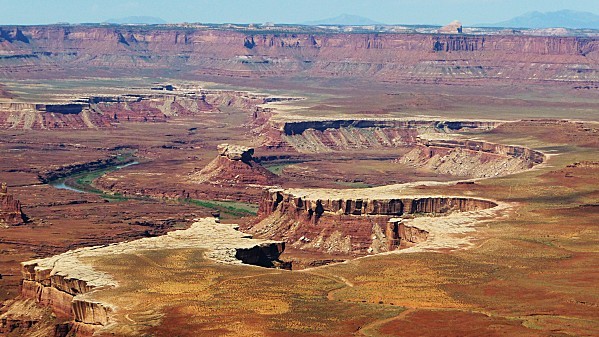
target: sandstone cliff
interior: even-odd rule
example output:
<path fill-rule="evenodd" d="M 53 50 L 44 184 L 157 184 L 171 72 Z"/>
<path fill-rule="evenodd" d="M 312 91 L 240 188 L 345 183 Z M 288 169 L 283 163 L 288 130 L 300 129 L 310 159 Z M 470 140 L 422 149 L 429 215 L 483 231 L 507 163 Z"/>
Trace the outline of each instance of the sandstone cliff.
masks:
<path fill-rule="evenodd" d="M 281 239 L 300 249 L 321 251 L 329 253 L 339 253 L 360 255 L 388 251 L 397 249 L 400 243 L 416 243 L 426 240 L 428 233 L 412 226 L 407 226 L 401 221 L 394 218 L 410 214 L 446 214 L 454 212 L 468 212 L 484 210 L 497 206 L 496 202 L 480 199 L 439 196 L 438 197 L 424 196 L 420 197 L 410 196 L 392 198 L 367 196 L 363 198 L 345 197 L 325 199 L 312 196 L 303 196 L 301 192 L 278 189 L 265 190 L 258 215 L 264 218 L 250 229 L 251 231 L 267 237 Z"/>
<path fill-rule="evenodd" d="M 523 171 L 543 162 L 545 158 L 543 153 L 521 146 L 497 144 L 483 141 L 463 139 L 471 132 L 492 131 L 506 122 L 487 120 L 478 121 L 460 120 L 445 121 L 421 119 L 362 119 L 350 120 L 339 120 L 283 121 L 285 122 L 269 121 L 271 127 L 265 138 L 265 146 L 269 148 L 282 148 L 303 153 L 318 153 L 341 152 L 365 149 L 410 149 L 407 153 L 401 156 L 397 161 L 403 164 L 434 171 L 440 174 L 476 178 L 499 176 Z"/>
<path fill-rule="evenodd" d="M 471 79 L 505 79 L 527 81 L 599 81 L 599 39 L 586 37 L 528 36 L 508 35 L 402 34 L 381 33 L 363 34 L 328 34 L 246 33 L 237 31 L 185 28 L 109 27 L 55 26 L 0 27 L 0 72 L 4 77 L 35 78 L 41 73 L 59 75 L 96 73 L 122 76 L 142 71 L 165 74 L 177 70 L 199 75 L 245 77 L 280 76 L 352 77 L 374 80 L 410 80 L 427 81 Z"/>

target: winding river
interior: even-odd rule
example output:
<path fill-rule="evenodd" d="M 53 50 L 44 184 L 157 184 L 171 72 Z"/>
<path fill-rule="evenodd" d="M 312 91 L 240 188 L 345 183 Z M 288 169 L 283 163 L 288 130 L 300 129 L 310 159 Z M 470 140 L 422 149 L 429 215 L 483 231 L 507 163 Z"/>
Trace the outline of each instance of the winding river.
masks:
<path fill-rule="evenodd" d="M 97 193 L 101 191 L 95 189 L 91 184 L 81 183 L 78 182 L 84 177 L 88 176 L 92 176 L 100 174 L 102 175 L 111 172 L 115 171 L 131 166 L 140 164 L 138 161 L 133 161 L 128 163 L 122 164 L 117 164 L 113 166 L 109 166 L 101 169 L 93 170 L 82 172 L 75 173 L 66 177 L 49 182 L 50 185 L 58 189 L 62 189 L 71 191 L 79 193 Z"/>

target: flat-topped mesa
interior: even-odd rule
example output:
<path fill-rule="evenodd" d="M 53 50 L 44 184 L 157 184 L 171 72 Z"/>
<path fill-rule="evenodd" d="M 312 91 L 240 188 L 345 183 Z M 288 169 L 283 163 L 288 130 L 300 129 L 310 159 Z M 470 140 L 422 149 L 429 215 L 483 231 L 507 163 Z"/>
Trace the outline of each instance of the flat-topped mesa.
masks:
<path fill-rule="evenodd" d="M 372 128 L 388 129 L 397 128 L 407 129 L 428 128 L 433 128 L 441 130 L 453 130 L 451 131 L 471 129 L 479 131 L 484 130 L 491 130 L 504 122 L 489 120 L 478 121 L 462 120 L 448 121 L 424 119 L 416 119 L 412 120 L 400 119 L 340 119 L 338 120 L 324 120 L 302 121 L 289 121 L 284 123 L 281 128 L 285 135 L 293 135 L 300 134 L 309 129 L 313 129 L 319 131 L 324 131 L 328 129 L 355 128 L 359 129 Z"/>
<path fill-rule="evenodd" d="M 251 231 L 267 237 L 285 240 L 294 247 L 301 249 L 322 251 L 330 253 L 338 253 L 362 255 L 393 250 L 399 248 L 399 242 L 409 245 L 426 240 L 428 233 L 417 228 L 407 226 L 399 221 L 389 221 L 407 214 L 445 214 L 453 212 L 464 212 L 484 210 L 498 206 L 495 202 L 489 200 L 446 196 L 410 196 L 393 198 L 385 197 L 367 197 L 363 198 L 343 197 L 326 199 L 313 196 L 307 197 L 292 191 L 274 188 L 265 190 L 258 214 L 264 219 L 252 227 Z"/>
<path fill-rule="evenodd" d="M 236 186 L 240 184 L 268 186 L 273 184 L 277 177 L 254 160 L 254 149 L 250 147 L 228 144 L 222 144 L 217 147 L 219 155 L 205 167 L 198 172 L 191 174 L 190 180 L 199 183 L 205 183 L 229 186 Z"/>
<path fill-rule="evenodd" d="M 287 148 L 303 153 L 319 153 L 342 152 L 349 150 L 371 151 L 369 150 L 401 150 L 403 153 L 397 162 L 419 168 L 429 169 L 445 175 L 473 178 L 492 177 L 514 173 L 529 169 L 545 160 L 543 153 L 522 146 L 497 144 L 480 140 L 466 139 L 470 134 L 491 131 L 505 123 L 505 121 L 485 120 L 438 120 L 422 118 L 424 119 L 351 119 L 295 121 L 273 122 L 278 130 L 278 134 L 269 132 L 265 146 L 273 148 Z"/>
<path fill-rule="evenodd" d="M 220 263 L 233 264 L 248 264 L 265 267 L 273 267 L 279 264 L 278 258 L 285 248 L 285 242 L 253 239 L 251 235 L 238 231 L 239 225 L 222 224 L 213 218 L 205 218 L 194 222 L 189 229 L 174 231 L 162 236 L 147 238 L 111 245 L 78 249 L 48 258 L 22 262 L 22 297 L 34 299 L 41 305 L 50 307 L 55 315 L 95 329 L 100 329 L 111 322 L 111 316 L 116 309 L 111 304 L 100 302 L 94 299 L 94 292 L 119 286 L 112 276 L 97 270 L 88 261 L 120 254 L 134 254 L 140 251 L 155 250 L 166 251 L 176 249 L 194 249 L 203 250 L 206 257 Z"/>
<path fill-rule="evenodd" d="M 14 198 L 14 196 L 8 193 L 8 188 L 6 183 L 2 183 L 0 186 L 0 226 L 5 226 L 18 225 L 24 223 L 26 220 L 26 218 L 22 211 L 20 201 Z"/>

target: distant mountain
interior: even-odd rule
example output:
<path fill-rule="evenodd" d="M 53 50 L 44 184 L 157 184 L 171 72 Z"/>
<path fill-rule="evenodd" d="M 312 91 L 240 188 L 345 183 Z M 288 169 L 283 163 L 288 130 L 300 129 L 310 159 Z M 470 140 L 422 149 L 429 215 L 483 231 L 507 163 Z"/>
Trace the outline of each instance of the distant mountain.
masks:
<path fill-rule="evenodd" d="M 309 21 L 301 24 L 308 25 L 338 25 L 357 26 L 378 25 L 383 24 L 375 21 L 365 17 L 353 15 L 345 14 L 332 18 L 322 19 L 323 20 Z"/>
<path fill-rule="evenodd" d="M 115 19 L 110 19 L 106 21 L 104 22 L 106 23 L 117 24 L 166 24 L 167 22 L 161 18 L 148 16 L 129 16 L 131 17 L 127 17 Z"/>
<path fill-rule="evenodd" d="M 581 29 L 585 28 L 590 29 L 599 29 L 599 15 L 588 12 L 583 12 L 568 10 L 564 10 L 560 11 L 542 13 L 537 11 L 527 13 L 509 20 L 492 24 L 488 24 L 476 25 L 480 27 L 499 27 L 522 28 L 564 28 Z"/>

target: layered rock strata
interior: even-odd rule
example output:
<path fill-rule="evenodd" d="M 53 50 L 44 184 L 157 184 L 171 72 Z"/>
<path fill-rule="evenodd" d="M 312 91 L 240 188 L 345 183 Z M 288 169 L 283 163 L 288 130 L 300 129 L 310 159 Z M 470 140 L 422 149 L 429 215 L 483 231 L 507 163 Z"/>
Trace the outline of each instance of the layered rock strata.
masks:
<path fill-rule="evenodd" d="M 7 183 L 2 183 L 0 186 L 0 226 L 8 226 L 21 224 L 25 222 L 26 218 L 22 211 L 20 201 L 14 198 L 14 196 L 8 193 Z"/>
<path fill-rule="evenodd" d="M 512 81 L 599 81 L 599 39 L 591 37 L 496 35 L 366 33 L 355 34 L 341 33 L 312 34 L 299 31 L 286 33 L 235 31 L 221 28 L 165 27 L 155 28 L 128 26 L 116 27 L 51 25 L 53 26 L 0 27 L 0 72 L 4 77 L 35 78 L 41 73 L 86 75 L 91 72 L 120 76 L 136 73 L 153 71 L 158 74 L 170 74 L 174 71 L 183 71 L 189 74 L 238 77 L 294 76 L 367 78 L 371 80 L 388 81 L 406 80 L 422 81 L 508 79 Z"/>
<path fill-rule="evenodd" d="M 221 113 L 219 106 L 233 107 L 250 110 L 254 109 L 256 105 L 266 103 L 277 98 L 240 91 L 196 90 L 192 88 L 188 90 L 174 88 L 163 93 L 154 93 L 155 90 L 148 90 L 138 93 L 140 89 L 132 90 L 137 93 L 119 95 L 83 97 L 61 103 L 32 103 L 15 101 L 5 102 L 0 102 L 0 129 L 77 129 L 113 127 L 119 123 L 134 122 L 166 122 L 172 118 L 180 116 L 195 116 L 207 113 Z"/>
<path fill-rule="evenodd" d="M 409 165 L 429 169 L 439 173 L 465 177 L 481 178 L 499 176 L 520 172 L 544 162 L 545 158 L 544 153 L 520 146 L 499 144 L 476 140 L 462 140 L 458 139 L 450 140 L 444 139 L 438 140 L 418 139 L 418 144 L 408 153 L 400 158 L 398 162 Z"/>
<path fill-rule="evenodd" d="M 407 244 L 425 241 L 429 233 L 414 227 L 408 226 L 395 218 L 410 214 L 446 214 L 454 212 L 467 212 L 483 210 L 498 206 L 495 202 L 481 199 L 440 196 L 409 196 L 393 198 L 386 197 L 344 198 L 333 198 L 328 199 L 307 195 L 302 195 L 300 191 L 292 191 L 280 189 L 265 190 L 258 214 L 264 218 L 250 230 L 265 236 L 285 240 L 295 247 L 310 250 L 359 255 L 393 250 L 398 248 L 401 241 Z"/>
<path fill-rule="evenodd" d="M 375 120 L 371 118 L 361 120 L 321 120 L 284 122 L 277 125 L 278 133 L 271 133 L 267 146 L 271 148 L 289 148 L 302 153 L 318 153 L 341 152 L 350 150 L 393 149 L 408 149 L 407 153 L 398 159 L 399 163 L 432 170 L 441 174 L 477 178 L 499 176 L 523 171 L 543 162 L 545 158 L 543 153 L 521 146 L 499 144 L 476 140 L 456 138 L 455 134 L 462 136 L 472 132 L 484 132 L 493 130 L 506 122 L 487 120 L 479 121 L 457 120 L 450 121 L 389 119 Z"/>
<path fill-rule="evenodd" d="M 284 213 L 293 215 L 299 219 L 306 219 L 316 224 L 324 214 L 331 214 L 360 216 L 373 215 L 399 216 L 407 214 L 426 213 L 436 214 L 457 211 L 465 212 L 491 208 L 497 206 L 495 202 L 487 200 L 462 197 L 450 197 L 440 196 L 436 197 L 422 196 L 413 196 L 393 198 L 361 199 L 357 198 L 313 199 L 284 190 L 275 188 L 265 190 L 259 210 L 259 215 L 267 216 L 278 210 Z"/>
<path fill-rule="evenodd" d="M 268 267 L 273 265 L 285 248 L 284 242 L 252 239 L 251 235 L 238 232 L 238 225 L 220 224 L 215 218 L 205 218 L 193 223 L 189 229 L 170 232 L 163 236 L 143 239 L 111 245 L 78 249 L 48 258 L 22 262 L 22 273 L 23 277 L 22 296 L 34 299 L 40 304 L 51 307 L 56 315 L 86 324 L 100 327 L 109 323 L 111 312 L 119 310 L 108 303 L 97 302 L 93 298 L 93 292 L 112 287 L 117 287 L 118 283 L 112 276 L 96 270 L 90 261 L 94 258 L 124 254 L 134 254 L 139 251 L 147 250 L 194 249 L 206 250 L 206 256 L 220 263 L 237 264 L 245 263 Z"/>
<path fill-rule="evenodd" d="M 302 153 L 321 153 L 360 149 L 393 148 L 409 146 L 419 143 L 418 136 L 423 133 L 445 133 L 458 132 L 462 133 L 488 131 L 492 130 L 504 122 L 489 120 L 478 121 L 460 120 L 446 121 L 423 119 L 343 119 L 341 120 L 321 120 L 273 122 L 273 127 L 278 132 L 271 132 L 265 145 L 270 148 L 288 147 Z"/>

